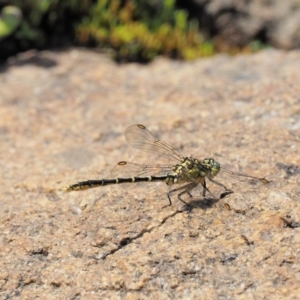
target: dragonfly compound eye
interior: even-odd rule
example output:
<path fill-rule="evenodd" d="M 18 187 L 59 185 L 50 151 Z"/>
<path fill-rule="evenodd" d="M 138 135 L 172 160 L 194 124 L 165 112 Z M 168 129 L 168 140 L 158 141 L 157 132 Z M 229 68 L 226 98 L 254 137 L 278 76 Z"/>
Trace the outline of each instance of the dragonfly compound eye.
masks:
<path fill-rule="evenodd" d="M 211 158 L 207 158 L 203 160 L 202 164 L 207 168 L 207 172 L 210 177 L 212 178 L 216 176 L 220 171 L 220 164 L 218 162 Z"/>
<path fill-rule="evenodd" d="M 211 172 L 213 176 L 216 176 L 220 171 L 221 167 L 219 163 L 217 161 L 213 160 L 212 159 L 212 163 Z"/>

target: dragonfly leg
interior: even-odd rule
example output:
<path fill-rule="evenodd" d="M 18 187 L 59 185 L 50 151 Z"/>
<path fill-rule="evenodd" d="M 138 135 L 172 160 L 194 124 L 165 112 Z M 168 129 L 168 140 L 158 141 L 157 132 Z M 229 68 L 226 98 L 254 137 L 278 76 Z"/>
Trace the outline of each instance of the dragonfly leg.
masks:
<path fill-rule="evenodd" d="M 216 199 L 215 195 L 208 189 L 206 185 L 206 181 L 203 182 L 205 183 L 201 183 L 203 188 L 203 192 L 202 193 L 204 199 L 206 195 L 206 191 L 207 192 L 215 199 Z"/>
<path fill-rule="evenodd" d="M 214 180 L 211 178 L 209 178 L 210 181 L 224 188 L 226 192 L 233 192 L 231 190 L 226 187 L 226 186 L 219 182 Z"/>
<path fill-rule="evenodd" d="M 206 181 L 204 180 L 203 184 L 202 182 L 203 190 L 202 195 L 204 199 L 206 194 L 207 189 L 206 185 Z"/>
<path fill-rule="evenodd" d="M 189 204 L 184 201 L 181 197 L 182 195 L 186 193 L 191 197 L 193 196 L 190 193 L 190 191 L 196 187 L 198 183 L 195 183 L 193 182 L 179 188 L 175 189 L 172 190 L 168 192 L 169 205 L 166 206 L 168 206 L 172 205 L 171 196 L 174 192 L 179 192 L 177 191 L 183 190 L 182 192 L 178 194 L 178 199 L 185 204 L 185 205 L 190 206 Z M 164 207 L 166 207 L 165 205 Z"/>
<path fill-rule="evenodd" d="M 210 181 L 224 188 L 225 190 L 225 192 L 220 195 L 220 199 L 224 198 L 225 197 L 228 195 L 233 193 L 233 191 L 229 189 L 224 185 L 219 182 L 216 181 L 210 178 L 209 179 Z"/>

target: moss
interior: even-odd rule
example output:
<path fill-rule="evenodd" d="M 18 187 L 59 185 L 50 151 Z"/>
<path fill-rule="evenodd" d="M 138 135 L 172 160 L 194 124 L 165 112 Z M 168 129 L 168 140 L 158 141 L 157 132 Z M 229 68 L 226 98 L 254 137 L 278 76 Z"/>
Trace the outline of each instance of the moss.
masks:
<path fill-rule="evenodd" d="M 165 55 L 177 58 L 188 59 L 212 55 L 214 51 L 212 44 L 206 42 L 200 33 L 196 21 L 188 21 L 188 15 L 186 11 L 176 9 L 174 0 L 168 0 L 160 1 L 161 7 L 155 10 L 153 7 L 149 7 L 150 1 L 141 1 L 129 0 L 125 2 L 118 0 L 98 0 L 91 10 L 88 17 L 77 28 L 78 39 L 84 44 L 92 43 L 99 46 L 113 49 L 114 57 L 119 60 L 142 60 L 147 61 L 151 60 L 158 55 Z"/>

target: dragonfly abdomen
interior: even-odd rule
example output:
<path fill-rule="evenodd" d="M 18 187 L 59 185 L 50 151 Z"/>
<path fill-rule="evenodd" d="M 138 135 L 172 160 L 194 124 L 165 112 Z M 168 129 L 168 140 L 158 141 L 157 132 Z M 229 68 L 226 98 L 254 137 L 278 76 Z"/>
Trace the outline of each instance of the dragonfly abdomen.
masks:
<path fill-rule="evenodd" d="M 166 180 L 171 176 L 167 175 L 163 175 L 161 176 L 151 176 L 139 177 L 119 178 L 109 179 L 91 180 L 83 181 L 66 187 L 64 191 L 71 191 L 84 190 L 101 186 L 104 186 L 113 184 L 130 183 L 147 182 L 160 181 L 164 181 Z"/>

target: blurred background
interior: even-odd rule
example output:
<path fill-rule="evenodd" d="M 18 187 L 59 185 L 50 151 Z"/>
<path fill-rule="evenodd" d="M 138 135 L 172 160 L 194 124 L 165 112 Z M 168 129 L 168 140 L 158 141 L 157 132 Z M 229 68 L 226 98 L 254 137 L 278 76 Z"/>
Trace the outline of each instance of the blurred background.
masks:
<path fill-rule="evenodd" d="M 238 1 L 228 0 L 91 0 L 0 0 L 0 60 L 5 60 L 9 57 L 23 51 L 31 49 L 57 49 L 72 46 L 79 46 L 90 47 L 109 54 L 115 60 L 121 62 L 131 61 L 148 62 L 154 59 L 158 55 L 187 60 L 209 56 L 221 52 L 232 53 L 251 53 L 267 47 L 275 47 L 283 49 L 294 49 L 300 46 L 300 0 L 283 1 L 279 0 L 266 1 L 258 0 L 242 0 Z"/>

